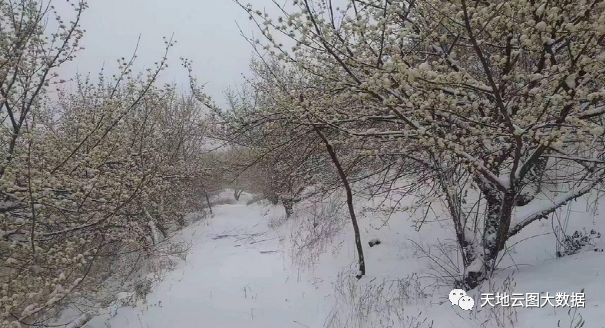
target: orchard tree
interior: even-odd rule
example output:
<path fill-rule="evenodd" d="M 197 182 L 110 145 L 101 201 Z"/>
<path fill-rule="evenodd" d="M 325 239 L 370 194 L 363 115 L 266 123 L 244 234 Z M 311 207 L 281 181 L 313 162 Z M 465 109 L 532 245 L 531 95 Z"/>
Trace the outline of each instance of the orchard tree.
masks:
<path fill-rule="evenodd" d="M 277 18 L 242 4 L 262 33 L 262 38 L 249 40 L 262 55 L 279 59 L 281 66 L 301 71 L 299 87 L 279 87 L 281 106 L 275 110 L 292 121 L 306 122 L 324 131 L 332 131 L 327 140 L 362 154 L 376 155 L 414 179 L 406 182 L 409 191 L 419 191 L 442 202 L 454 227 L 464 267 L 459 283 L 473 288 L 493 272 L 508 240 L 533 222 L 546 218 L 563 205 L 589 192 L 602 183 L 605 176 L 602 117 L 605 112 L 605 2 L 598 0 L 564 1 L 370 0 L 323 1 L 319 0 L 295 0 L 292 4 L 278 5 L 283 14 Z M 552 182 L 568 192 L 556 195 L 544 187 Z M 392 181 L 401 180 L 402 174 L 390 174 Z M 555 171 L 563 172 L 565 176 L 552 180 Z"/>
<path fill-rule="evenodd" d="M 359 278 L 365 274 L 365 266 L 362 243 L 353 201 L 353 192 L 350 181 L 359 178 L 363 164 L 369 164 L 365 157 L 354 154 L 350 149 L 336 146 L 326 138 L 327 134 L 339 133 L 339 131 L 322 131 L 323 126 L 314 122 L 307 117 L 298 115 L 297 109 L 292 107 L 291 95 L 306 88 L 318 88 L 313 79 L 306 81 L 307 73 L 295 67 L 285 67 L 273 58 L 266 59 L 261 56 L 250 63 L 253 75 L 238 93 L 229 93 L 230 109 L 222 115 L 226 138 L 233 144 L 245 147 L 251 164 L 244 167 L 247 171 L 251 165 L 255 169 L 251 174 L 256 177 L 255 181 L 263 180 L 259 185 L 265 187 L 260 191 L 275 204 L 281 199 L 288 219 L 294 212 L 293 204 L 305 198 L 317 197 L 324 198 L 333 191 L 343 188 L 346 192 L 349 215 L 354 231 L 359 263 Z M 339 220 L 335 217 L 329 220 Z"/>
<path fill-rule="evenodd" d="M 181 191 L 199 188 L 199 178 L 205 178 L 205 168 L 197 162 L 204 135 L 203 106 L 192 94 L 183 96 L 171 85 L 158 86 L 157 77 L 167 65 L 166 55 L 158 62 L 156 67 L 138 75 L 132 73 L 133 58 L 119 60 L 119 72 L 110 79 L 100 74 L 96 82 L 79 77 L 74 80 L 73 92 L 60 88 L 62 82 L 54 72 L 58 66 L 71 59 L 83 34 L 78 24 L 86 3 L 73 4 L 76 19 L 68 23 L 57 15 L 58 32 L 47 35 L 44 29 L 48 20 L 56 15 L 52 7 L 30 0 L 0 2 L 0 90 L 2 94 L 0 136 L 0 267 L 0 327 L 39 326 L 46 323 L 52 312 L 77 300 L 82 304 L 96 307 L 109 281 L 119 286 L 142 268 L 146 259 L 153 257 L 162 238 L 179 226 L 177 208 L 185 198 Z M 166 38 L 166 52 L 174 42 Z M 48 93 L 58 86 L 58 92 L 51 97 Z"/>
<path fill-rule="evenodd" d="M 297 85 L 296 78 L 291 72 L 280 69 L 277 62 L 266 63 L 259 60 L 252 60 L 250 67 L 254 74 L 241 88 L 227 92 L 228 109 L 217 113 L 218 125 L 223 128 L 221 134 L 231 147 L 227 166 L 232 174 L 251 191 L 260 193 L 274 204 L 282 203 L 288 218 L 294 213 L 294 204 L 300 201 L 305 187 L 313 185 L 321 176 L 322 167 L 314 164 L 325 156 L 322 146 L 317 144 L 314 129 L 306 123 L 297 119 L 291 120 L 282 110 L 287 111 L 287 107 L 281 107 L 279 90 L 287 85 L 294 87 Z"/>

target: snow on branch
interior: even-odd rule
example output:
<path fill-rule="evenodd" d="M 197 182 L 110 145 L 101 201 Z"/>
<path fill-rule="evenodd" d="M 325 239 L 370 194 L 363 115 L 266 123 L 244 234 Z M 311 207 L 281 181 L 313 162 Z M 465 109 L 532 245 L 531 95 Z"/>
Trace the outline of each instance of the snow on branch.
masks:
<path fill-rule="evenodd" d="M 578 115 L 580 118 L 588 118 L 598 116 L 605 114 L 605 106 L 601 106 L 590 110 L 587 110 Z"/>
<path fill-rule="evenodd" d="M 92 317 L 88 314 L 87 313 L 83 313 L 75 320 L 69 324 L 66 328 L 80 328 L 84 326 L 85 324 L 89 322 Z"/>
<path fill-rule="evenodd" d="M 543 157 L 557 158 L 561 159 L 565 159 L 573 161 L 582 162 L 588 162 L 600 164 L 605 164 L 605 161 L 600 160 L 598 159 L 575 156 L 557 155 L 555 154 L 546 154 L 548 155 L 543 155 Z"/>
<path fill-rule="evenodd" d="M 590 191 L 605 178 L 605 175 L 601 175 L 598 179 L 579 188 L 574 188 L 568 192 L 551 200 L 538 199 L 533 201 L 525 206 L 523 207 L 528 209 L 517 218 L 517 223 L 510 228 L 509 232 L 509 237 L 519 233 L 524 227 L 537 220 L 545 218 L 545 217 L 570 201 L 582 196 Z"/>
<path fill-rule="evenodd" d="M 475 166 L 478 171 L 489 181 L 495 185 L 498 189 L 502 191 L 506 191 L 509 182 L 495 175 L 486 167 L 482 164 L 476 158 L 464 151 L 460 150 L 456 152 L 466 159 Z"/>

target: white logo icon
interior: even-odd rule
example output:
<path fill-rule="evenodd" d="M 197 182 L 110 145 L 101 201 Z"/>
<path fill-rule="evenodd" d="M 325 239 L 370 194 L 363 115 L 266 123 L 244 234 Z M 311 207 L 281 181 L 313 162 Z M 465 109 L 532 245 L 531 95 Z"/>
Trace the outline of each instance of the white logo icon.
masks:
<path fill-rule="evenodd" d="M 452 306 L 454 305 L 458 305 L 461 309 L 466 310 L 471 310 L 474 306 L 474 299 L 468 296 L 467 295 L 465 291 L 461 289 L 453 289 L 449 294 L 449 299 L 452 304 Z"/>
<path fill-rule="evenodd" d="M 458 305 L 458 301 L 464 296 L 466 296 L 466 292 L 464 290 L 460 289 L 453 289 L 449 294 L 449 299 L 453 306 L 454 305 Z"/>
<path fill-rule="evenodd" d="M 464 296 L 458 301 L 458 305 L 459 305 L 461 309 L 466 310 L 471 310 L 474 306 L 474 299 L 469 296 Z"/>

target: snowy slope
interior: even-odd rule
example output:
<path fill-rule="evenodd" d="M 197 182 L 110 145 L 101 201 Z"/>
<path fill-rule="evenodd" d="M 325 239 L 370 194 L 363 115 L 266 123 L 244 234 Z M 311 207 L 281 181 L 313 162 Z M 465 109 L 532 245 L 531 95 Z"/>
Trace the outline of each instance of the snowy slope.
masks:
<path fill-rule="evenodd" d="M 251 327 L 274 328 L 303 327 L 442 327 L 558 327 L 573 327 L 567 308 L 484 308 L 468 311 L 452 306 L 446 298 L 452 287 L 443 286 L 442 271 L 433 259 L 440 257 L 439 243 L 446 251 L 452 235 L 446 221 L 428 222 L 418 233 L 414 230 L 407 214 L 399 213 L 388 219 L 369 212 L 360 216 L 368 272 L 367 276 L 358 281 L 353 277 L 355 270 L 355 250 L 350 226 L 344 222 L 335 233 L 333 242 L 325 246 L 321 255 L 300 265 L 294 265 L 294 245 L 311 216 L 309 208 L 300 207 L 297 216 L 286 221 L 282 219 L 282 209 L 264 204 L 246 206 L 244 198 L 238 204 L 218 206 L 208 224 L 199 222 L 184 230 L 180 237 L 194 243 L 188 258 L 155 287 L 146 304 L 118 309 L 117 314 L 96 317 L 84 327 L 90 328 L 219 327 L 230 328 Z M 605 253 L 587 251 L 555 260 L 555 246 L 551 223 L 540 222 L 531 226 L 512 242 L 527 239 L 515 246 L 504 260 L 495 278 L 481 287 L 481 292 L 502 291 L 528 293 L 580 292 L 583 287 L 586 292 L 586 307 L 577 311 L 586 321 L 585 327 L 602 327 L 605 319 Z M 602 232 L 599 213 L 591 213 L 583 200 L 569 204 L 569 229 L 595 228 Z M 379 238 L 382 244 L 369 248 L 366 242 L 373 238 Z M 479 291 L 471 291 L 476 303 L 480 302 Z M 506 322 L 511 318 L 517 321 L 513 325 Z M 312 251 L 312 244 L 305 245 Z"/>

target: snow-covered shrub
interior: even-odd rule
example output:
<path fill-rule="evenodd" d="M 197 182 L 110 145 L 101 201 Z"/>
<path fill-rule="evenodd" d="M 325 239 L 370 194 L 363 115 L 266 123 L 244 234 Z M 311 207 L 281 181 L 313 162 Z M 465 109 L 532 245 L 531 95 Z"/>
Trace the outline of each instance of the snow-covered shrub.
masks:
<path fill-rule="evenodd" d="M 186 214 L 183 218 L 185 222 L 185 225 L 189 225 L 198 221 L 206 219 L 208 215 L 206 211 L 202 211 L 204 212 L 193 212 Z"/>
<path fill-rule="evenodd" d="M 134 291 L 135 299 L 137 300 L 141 300 L 145 301 L 148 294 L 151 293 L 152 289 L 152 280 L 150 279 L 144 278 L 134 283 Z"/>
<path fill-rule="evenodd" d="M 268 221 L 267 223 L 269 228 L 273 229 L 277 229 L 283 225 L 283 224 L 287 223 L 289 218 L 287 216 L 283 215 L 280 213 L 274 213 L 268 217 Z"/>
<path fill-rule="evenodd" d="M 247 201 L 246 205 L 251 205 L 261 201 L 265 198 L 264 197 L 263 195 L 254 195 L 252 198 Z"/>
<path fill-rule="evenodd" d="M 211 201 L 212 206 L 225 205 L 235 204 L 236 202 L 236 201 L 233 197 L 229 196 L 227 197 L 223 197 L 217 198 Z"/>
<path fill-rule="evenodd" d="M 326 328 L 364 328 L 397 327 L 430 328 L 433 322 L 429 319 L 421 316 L 421 310 L 412 315 L 409 306 L 428 297 L 421 285 L 417 276 L 413 275 L 403 279 L 387 280 L 381 280 L 373 279 L 369 281 L 358 280 L 350 271 L 344 271 L 339 273 L 334 284 L 334 305 L 326 324 Z"/>
<path fill-rule="evenodd" d="M 441 241 L 431 244 L 422 244 L 410 240 L 414 253 L 417 258 L 426 260 L 430 274 L 429 275 L 433 280 L 432 284 L 438 286 L 451 286 L 455 288 L 459 288 L 464 289 L 464 275 L 463 268 L 459 263 L 458 259 L 460 255 L 459 249 L 454 241 Z"/>
<path fill-rule="evenodd" d="M 588 233 L 585 228 L 582 232 L 577 230 L 571 235 L 564 235 L 562 240 L 560 241 L 562 249 L 556 252 L 557 257 L 562 257 L 568 255 L 575 254 L 588 246 L 594 247 L 596 239 L 600 239 L 602 234 L 592 229 Z"/>
<path fill-rule="evenodd" d="M 310 199 L 301 204 L 301 208 L 289 227 L 291 232 L 289 240 L 290 242 L 289 248 L 293 262 L 303 268 L 313 268 L 320 256 L 332 246 L 336 236 L 341 233 L 342 229 L 346 227 L 347 219 L 345 212 L 345 205 L 340 194 L 335 194 L 325 199 L 319 197 Z"/>
<path fill-rule="evenodd" d="M 118 306 L 121 307 L 125 307 L 129 306 L 132 307 L 136 306 L 137 299 L 137 295 L 133 292 L 121 292 L 117 294 L 116 295 L 116 302 L 119 302 Z M 137 289 L 135 286 L 135 290 Z"/>
<path fill-rule="evenodd" d="M 482 301 L 479 296 L 475 300 L 475 310 L 473 313 L 474 321 L 480 323 L 482 328 L 502 328 L 515 327 L 518 318 L 517 313 L 517 308 L 510 306 L 504 306 L 500 304 L 496 306 L 484 305 L 486 306 L 480 306 Z M 512 295 L 515 291 L 516 283 L 514 279 L 514 274 L 501 281 L 495 281 L 491 280 L 481 286 L 477 291 L 477 295 L 481 295 L 482 292 L 490 293 L 494 295 Z M 495 303 L 502 300 L 498 299 Z"/>
<path fill-rule="evenodd" d="M 557 320 L 557 327 L 560 328 L 568 327 L 575 328 L 582 328 L 586 325 L 586 321 L 578 310 L 578 307 L 568 309 L 567 313 L 567 318 Z M 584 293 L 584 288 L 579 292 Z"/>

